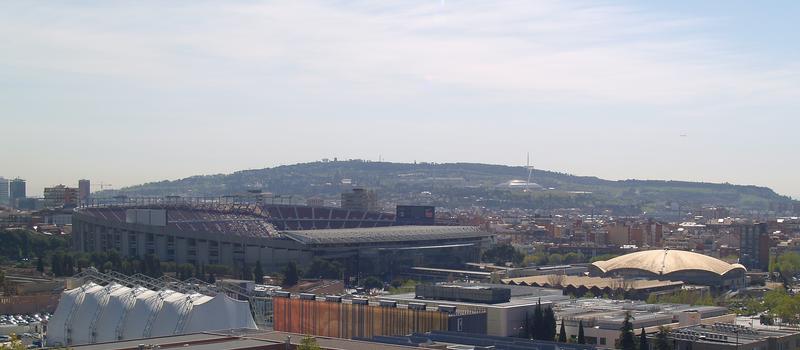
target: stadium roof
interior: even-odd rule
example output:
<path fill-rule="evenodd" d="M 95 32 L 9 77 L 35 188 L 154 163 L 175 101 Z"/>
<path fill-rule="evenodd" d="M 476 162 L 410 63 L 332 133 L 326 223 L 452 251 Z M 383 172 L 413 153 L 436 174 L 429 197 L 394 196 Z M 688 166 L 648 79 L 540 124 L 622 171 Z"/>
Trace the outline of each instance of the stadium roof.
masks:
<path fill-rule="evenodd" d="M 302 231 L 283 231 L 284 236 L 303 244 L 336 244 L 359 243 L 384 243 L 395 242 L 447 240 L 489 237 L 490 233 L 480 230 L 476 227 L 466 226 L 392 226 L 387 227 L 343 229 L 306 230 Z"/>
<path fill-rule="evenodd" d="M 664 249 L 658 249 L 631 253 L 608 260 L 594 262 L 593 265 L 605 273 L 615 270 L 626 269 L 634 269 L 647 271 L 657 275 L 664 275 L 680 271 L 695 270 L 706 271 L 714 273 L 718 275 L 723 275 L 733 270 L 737 269 L 746 270 L 744 266 L 740 264 L 730 264 L 724 261 L 705 255 L 687 251 Z"/>

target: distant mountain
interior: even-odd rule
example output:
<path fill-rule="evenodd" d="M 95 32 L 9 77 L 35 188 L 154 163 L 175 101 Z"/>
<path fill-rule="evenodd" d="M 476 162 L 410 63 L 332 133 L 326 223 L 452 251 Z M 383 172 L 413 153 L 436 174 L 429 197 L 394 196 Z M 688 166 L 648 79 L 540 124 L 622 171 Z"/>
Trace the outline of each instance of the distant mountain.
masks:
<path fill-rule="evenodd" d="M 655 212 L 702 206 L 718 206 L 733 207 L 743 210 L 788 212 L 794 209 L 798 203 L 765 187 L 679 181 L 633 180 L 612 181 L 589 176 L 580 176 L 535 169 L 532 181 L 546 189 L 527 193 L 507 186 L 510 180 L 527 180 L 528 172 L 526 167 L 468 163 L 396 163 L 349 160 L 304 163 L 254 170 L 246 170 L 228 174 L 197 176 L 171 181 L 153 182 L 103 193 L 99 195 L 125 194 L 131 196 L 220 196 L 244 193 L 251 189 L 302 198 L 315 197 L 336 198 L 348 183 L 377 190 L 380 198 L 400 203 L 426 201 L 436 205 L 451 207 L 476 205 L 499 208 L 532 208 L 589 207 L 614 210 L 619 213 L 632 214 L 642 211 Z M 419 196 L 426 191 L 424 199 Z"/>

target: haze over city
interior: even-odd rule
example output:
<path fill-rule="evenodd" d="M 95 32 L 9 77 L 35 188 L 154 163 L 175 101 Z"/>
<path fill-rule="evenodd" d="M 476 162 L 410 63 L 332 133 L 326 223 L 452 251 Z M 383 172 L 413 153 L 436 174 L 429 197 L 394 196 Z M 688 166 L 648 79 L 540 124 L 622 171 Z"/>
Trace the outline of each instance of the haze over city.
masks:
<path fill-rule="evenodd" d="M 0 79 L 4 93 L 0 95 L 3 136 L 0 143 L 7 151 L 2 176 L 26 178 L 30 193 L 39 196 L 43 187 L 87 177 L 119 187 L 152 181 L 296 163 L 336 157 L 403 162 L 473 162 L 524 166 L 527 151 L 537 168 L 612 179 L 668 179 L 751 184 L 770 187 L 782 194 L 800 196 L 796 178 L 800 97 L 798 3 L 781 1 L 768 8 L 747 1 L 673 2 L 658 4 L 623 1 L 591 2 L 544 1 L 540 2 L 403 1 L 382 3 L 293 1 L 268 3 L 246 2 L 78 2 L 6 2 L 0 5 Z"/>
<path fill-rule="evenodd" d="M 0 0 L 0 297 L 0 350 L 48 349 L 321 350 L 495 349 L 502 350 L 800 350 L 800 137 L 800 1 L 693 0 L 653 1 L 611 0 L 413 0 L 50 1 Z"/>

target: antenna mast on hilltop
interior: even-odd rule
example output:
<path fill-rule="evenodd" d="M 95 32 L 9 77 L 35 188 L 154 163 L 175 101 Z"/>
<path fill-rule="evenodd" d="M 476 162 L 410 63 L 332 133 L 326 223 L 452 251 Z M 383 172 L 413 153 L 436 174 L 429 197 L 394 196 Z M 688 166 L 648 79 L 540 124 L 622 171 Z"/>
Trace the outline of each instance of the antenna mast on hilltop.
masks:
<path fill-rule="evenodd" d="M 532 177 L 532 173 L 534 168 L 530 165 L 530 154 L 528 151 L 527 155 L 527 159 L 526 166 L 529 171 L 528 178 L 526 184 L 526 192 L 530 192 L 530 185 Z"/>

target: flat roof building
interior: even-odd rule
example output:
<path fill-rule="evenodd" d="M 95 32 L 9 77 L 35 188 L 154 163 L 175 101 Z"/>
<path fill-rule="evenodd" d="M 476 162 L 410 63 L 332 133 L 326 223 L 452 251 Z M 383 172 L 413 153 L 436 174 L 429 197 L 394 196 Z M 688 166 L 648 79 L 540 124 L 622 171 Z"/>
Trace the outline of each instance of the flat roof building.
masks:
<path fill-rule="evenodd" d="M 503 279 L 503 283 L 507 284 L 562 289 L 565 295 L 579 296 L 603 296 L 622 295 L 627 298 L 644 300 L 648 298 L 651 293 L 658 292 L 675 291 L 680 289 L 685 284 L 680 281 L 668 281 L 618 278 L 614 277 L 597 277 L 562 275 L 554 275 L 544 275 Z"/>
<path fill-rule="evenodd" d="M 669 334 L 670 343 L 674 345 L 674 350 L 783 350 L 800 348 L 800 332 L 794 329 L 757 329 L 729 323 L 712 323 L 695 325 L 673 329 Z"/>

